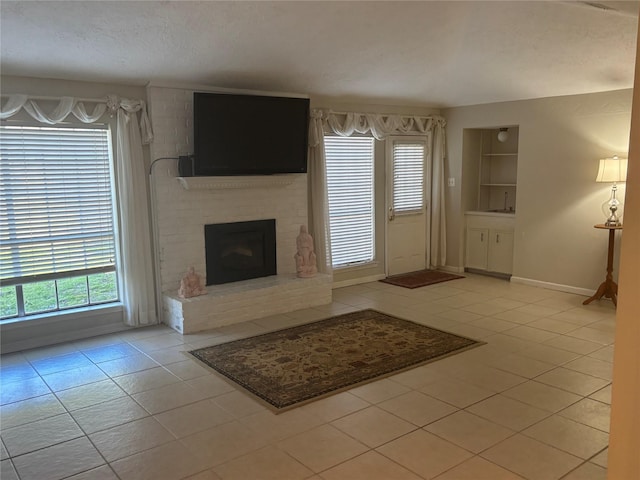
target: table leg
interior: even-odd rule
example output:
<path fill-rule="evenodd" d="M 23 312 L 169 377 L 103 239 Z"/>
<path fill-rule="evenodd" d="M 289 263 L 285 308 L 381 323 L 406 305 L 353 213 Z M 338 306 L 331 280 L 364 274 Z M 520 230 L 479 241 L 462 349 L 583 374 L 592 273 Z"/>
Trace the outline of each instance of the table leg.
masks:
<path fill-rule="evenodd" d="M 618 285 L 613 280 L 613 262 L 614 250 L 615 230 L 611 229 L 609 231 L 608 258 L 607 265 L 607 273 L 605 281 L 601 284 L 593 296 L 583 302 L 583 306 L 590 303 L 594 300 L 598 300 L 604 296 L 606 298 L 610 298 L 616 307 L 617 305 L 617 297 Z"/>

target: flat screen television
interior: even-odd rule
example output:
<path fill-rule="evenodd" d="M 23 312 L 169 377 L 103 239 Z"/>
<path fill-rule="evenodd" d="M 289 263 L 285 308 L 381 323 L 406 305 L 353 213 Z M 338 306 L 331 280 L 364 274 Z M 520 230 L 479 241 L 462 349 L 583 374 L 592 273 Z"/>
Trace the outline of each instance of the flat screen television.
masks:
<path fill-rule="evenodd" d="M 307 173 L 307 157 L 309 114 L 309 98 L 301 98 L 249 95 L 206 93 L 194 92 L 194 150 L 193 175 L 200 176 L 263 175 L 293 173 Z"/>

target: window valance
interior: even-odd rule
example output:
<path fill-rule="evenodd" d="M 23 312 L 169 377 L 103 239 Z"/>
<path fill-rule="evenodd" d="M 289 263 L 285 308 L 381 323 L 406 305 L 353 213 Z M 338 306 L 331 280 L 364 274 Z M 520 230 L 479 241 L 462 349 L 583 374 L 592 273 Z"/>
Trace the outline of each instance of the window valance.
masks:
<path fill-rule="evenodd" d="M 310 138 L 310 146 L 318 145 L 319 137 L 327 130 L 341 136 L 350 136 L 356 133 L 364 134 L 369 132 L 376 139 L 381 140 L 390 135 L 424 135 L 432 131 L 436 126 L 443 127 L 447 124 L 445 119 L 439 115 L 421 116 L 370 113 L 344 112 L 335 112 L 331 110 L 314 109 L 311 113 Z"/>
<path fill-rule="evenodd" d="M 111 115 L 115 115 L 119 108 L 130 114 L 140 112 L 140 131 L 143 144 L 147 144 L 152 141 L 153 135 L 146 109 L 146 103 L 141 100 L 124 99 L 114 95 L 108 95 L 105 99 L 87 100 L 96 103 L 91 113 L 88 112 L 82 100 L 71 97 L 62 97 L 56 107 L 49 113 L 45 112 L 35 99 L 23 94 L 10 95 L 0 112 L 0 119 L 4 120 L 13 116 L 23 110 L 39 122 L 51 125 L 58 124 L 71 114 L 84 123 L 96 123 L 107 111 Z"/>

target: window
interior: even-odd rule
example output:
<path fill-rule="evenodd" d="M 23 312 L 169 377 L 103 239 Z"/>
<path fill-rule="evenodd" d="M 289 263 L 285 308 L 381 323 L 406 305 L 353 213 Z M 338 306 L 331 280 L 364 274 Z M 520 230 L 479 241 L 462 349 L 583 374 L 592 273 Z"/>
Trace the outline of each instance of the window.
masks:
<path fill-rule="evenodd" d="M 109 131 L 106 127 L 98 128 L 40 127 L 0 125 L 0 318 L 20 317 L 40 313 L 117 301 L 118 293 L 115 269 L 115 244 Z"/>
<path fill-rule="evenodd" d="M 331 238 L 331 246 L 333 267 L 341 267 L 374 261 L 374 139 L 370 137 L 349 137 L 325 136 L 325 145 Z"/>
<path fill-rule="evenodd" d="M 424 177 L 425 153 L 425 144 L 420 142 L 399 140 L 393 140 L 392 143 L 393 207 L 395 215 L 409 214 L 422 212 L 425 204 Z"/>

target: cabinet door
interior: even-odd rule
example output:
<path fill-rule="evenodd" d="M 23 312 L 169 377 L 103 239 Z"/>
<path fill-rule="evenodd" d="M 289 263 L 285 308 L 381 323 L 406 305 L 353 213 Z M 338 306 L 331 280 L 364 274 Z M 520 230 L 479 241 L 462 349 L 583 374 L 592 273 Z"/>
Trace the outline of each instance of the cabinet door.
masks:
<path fill-rule="evenodd" d="M 512 231 L 504 230 L 491 230 L 488 251 L 488 270 L 495 272 L 510 274 L 512 273 L 513 259 L 513 244 L 514 236 Z"/>
<path fill-rule="evenodd" d="M 489 230 L 482 228 L 467 228 L 466 243 L 466 261 L 465 266 L 468 268 L 472 268 L 486 270 L 488 266 L 487 262 L 488 256 Z"/>

